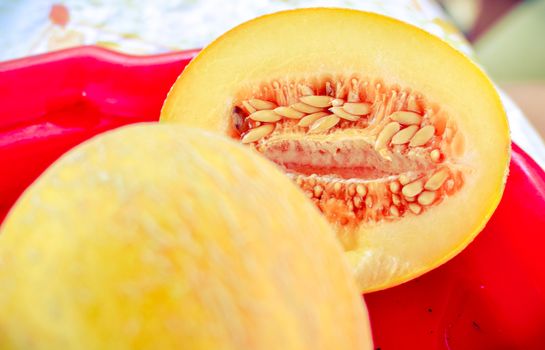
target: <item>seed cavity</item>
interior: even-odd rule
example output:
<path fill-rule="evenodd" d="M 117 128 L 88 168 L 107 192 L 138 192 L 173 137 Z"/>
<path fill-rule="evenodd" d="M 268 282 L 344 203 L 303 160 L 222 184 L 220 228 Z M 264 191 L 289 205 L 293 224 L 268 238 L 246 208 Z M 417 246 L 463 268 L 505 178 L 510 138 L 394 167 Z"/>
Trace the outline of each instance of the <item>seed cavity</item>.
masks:
<path fill-rule="evenodd" d="M 235 99 L 231 115 L 232 135 L 278 164 L 329 219 L 340 225 L 358 225 L 369 221 L 398 220 L 407 215 L 419 215 L 440 203 L 463 186 L 464 180 L 461 171 L 456 169 L 456 156 L 463 153 L 464 144 L 457 144 L 453 141 L 461 138 L 456 125 L 439 107 L 430 103 L 422 96 L 413 91 L 388 86 L 384 83 L 356 79 L 337 79 L 328 76 L 327 80 L 311 80 L 287 82 L 276 80 L 262 86 L 250 94 L 246 91 Z"/>
<path fill-rule="evenodd" d="M 244 124 L 244 119 L 243 112 L 240 107 L 235 107 L 233 110 L 232 116 L 233 122 L 233 126 L 236 131 L 240 133 L 243 128 Z"/>

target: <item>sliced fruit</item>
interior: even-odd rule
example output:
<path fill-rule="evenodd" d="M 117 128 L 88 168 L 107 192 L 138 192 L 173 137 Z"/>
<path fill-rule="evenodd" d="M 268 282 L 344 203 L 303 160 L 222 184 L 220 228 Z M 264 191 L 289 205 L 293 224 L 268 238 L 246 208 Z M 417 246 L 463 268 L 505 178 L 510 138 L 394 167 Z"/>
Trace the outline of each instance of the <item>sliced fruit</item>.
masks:
<path fill-rule="evenodd" d="M 506 116 L 494 87 L 482 71 L 465 56 L 437 38 L 413 26 L 380 15 L 344 9 L 302 9 L 265 16 L 245 23 L 225 34 L 201 52 L 177 80 L 166 99 L 161 116 L 164 122 L 179 122 L 216 131 L 247 144 L 280 166 L 306 193 L 335 227 L 362 290 L 371 291 L 395 285 L 417 276 L 441 264 L 461 251 L 481 230 L 497 206 L 503 191 L 509 158 L 510 142 Z M 257 121 L 249 116 L 254 112 L 244 107 L 254 99 L 269 102 L 273 107 L 260 110 L 278 114 L 274 121 Z M 307 111 L 293 106 L 302 104 L 313 107 Z"/>
<path fill-rule="evenodd" d="M 303 194 L 272 164 L 232 141 L 208 132 L 155 124 L 128 127 L 93 139 L 64 156 L 27 190 L 6 218 L 0 236 L 0 349 L 372 349 L 371 337 L 366 311 L 330 226 Z"/>

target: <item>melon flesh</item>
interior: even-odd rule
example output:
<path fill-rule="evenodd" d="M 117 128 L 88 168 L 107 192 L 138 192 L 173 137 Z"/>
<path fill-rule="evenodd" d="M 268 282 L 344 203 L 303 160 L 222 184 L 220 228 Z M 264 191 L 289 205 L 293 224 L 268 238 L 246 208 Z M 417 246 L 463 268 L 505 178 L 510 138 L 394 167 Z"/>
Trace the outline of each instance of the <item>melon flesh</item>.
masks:
<path fill-rule="evenodd" d="M 333 225 L 362 291 L 373 291 L 401 283 L 424 273 L 453 257 L 472 241 L 490 218 L 502 195 L 510 157 L 510 140 L 506 116 L 494 87 L 484 73 L 464 55 L 439 39 L 411 25 L 383 16 L 354 10 L 321 8 L 293 10 L 261 17 L 243 24 L 225 34 L 201 52 L 177 80 L 166 99 L 161 115 L 161 121 L 182 123 L 212 130 L 227 135 L 253 148 L 278 165 L 296 182 Z"/>

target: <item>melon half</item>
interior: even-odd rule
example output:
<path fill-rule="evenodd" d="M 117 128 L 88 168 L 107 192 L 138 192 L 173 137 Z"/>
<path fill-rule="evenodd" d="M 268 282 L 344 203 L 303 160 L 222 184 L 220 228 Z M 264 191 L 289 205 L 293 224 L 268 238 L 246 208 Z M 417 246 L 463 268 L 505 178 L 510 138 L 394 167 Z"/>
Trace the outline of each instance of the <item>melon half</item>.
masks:
<path fill-rule="evenodd" d="M 67 349 L 89 350 L 154 349 L 228 350 L 373 349 L 367 311 L 328 223 L 298 189 L 274 165 L 225 137 L 204 131 L 156 124 L 129 126 L 96 137 L 73 149 L 54 164 L 22 195 L 2 225 L 0 236 L 0 350 Z M 217 154 L 218 146 L 226 153 Z"/>
<path fill-rule="evenodd" d="M 247 145 L 278 165 L 306 193 L 334 227 L 362 292 L 374 291 L 398 284 L 420 275 L 453 257 L 471 242 L 484 226 L 498 205 L 504 188 L 510 155 L 510 139 L 506 115 L 494 86 L 483 72 L 464 55 L 436 37 L 411 25 L 380 15 L 353 10 L 320 8 L 286 11 L 254 19 L 229 31 L 203 50 L 185 70 L 171 89 L 161 113 L 161 121 L 181 123 L 216 131 Z"/>

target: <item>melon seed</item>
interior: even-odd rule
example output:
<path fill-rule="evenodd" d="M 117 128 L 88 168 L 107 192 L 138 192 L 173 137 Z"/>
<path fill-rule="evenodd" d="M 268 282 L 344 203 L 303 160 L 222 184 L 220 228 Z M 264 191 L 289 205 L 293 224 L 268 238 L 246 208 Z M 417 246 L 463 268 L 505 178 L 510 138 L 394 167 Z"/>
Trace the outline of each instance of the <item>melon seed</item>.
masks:
<path fill-rule="evenodd" d="M 347 113 L 354 115 L 358 115 L 360 116 L 369 114 L 371 110 L 371 105 L 368 103 L 355 103 L 347 102 L 349 103 L 345 103 L 342 107 Z"/>
<path fill-rule="evenodd" d="M 415 125 L 411 125 L 401 130 L 393 136 L 391 143 L 395 145 L 399 145 L 403 144 L 408 143 L 417 131 L 419 126 Z"/>
<path fill-rule="evenodd" d="M 274 112 L 280 115 L 281 116 L 292 119 L 298 119 L 302 118 L 305 114 L 295 110 L 295 109 L 288 107 L 282 106 L 274 109 Z"/>
<path fill-rule="evenodd" d="M 356 121 L 360 119 L 360 117 L 356 115 L 351 114 L 347 112 L 341 107 L 333 107 L 329 108 L 329 111 L 333 113 L 339 117 L 346 120 L 352 121 Z"/>
<path fill-rule="evenodd" d="M 413 112 L 405 111 L 399 111 L 389 115 L 392 120 L 397 122 L 403 125 L 413 125 L 420 124 L 421 120 L 421 116 L 418 114 Z"/>
<path fill-rule="evenodd" d="M 299 122 L 298 121 L 298 125 L 303 127 L 307 127 L 314 123 L 317 120 L 329 114 L 325 112 L 318 112 L 316 113 L 310 114 L 301 118 Z"/>
<path fill-rule="evenodd" d="M 274 125 L 272 124 L 267 124 L 249 130 L 242 138 L 241 141 L 243 143 L 249 143 L 257 141 L 266 136 L 272 133 L 274 129 Z"/>
<path fill-rule="evenodd" d="M 265 122 L 275 122 L 280 120 L 281 116 L 273 111 L 271 110 L 259 110 L 249 115 L 249 118 L 256 121 Z"/>
<path fill-rule="evenodd" d="M 315 107 L 302 102 L 298 102 L 291 105 L 290 107 L 296 110 L 297 111 L 308 114 L 313 113 L 314 113 L 324 110 L 321 108 Z M 311 96 L 314 97 L 316 96 Z"/>
<path fill-rule="evenodd" d="M 257 110 L 268 110 L 276 108 L 278 106 L 274 103 L 269 101 L 258 99 L 251 99 L 247 101 L 249 102 L 248 103 Z"/>
<path fill-rule="evenodd" d="M 423 189 L 423 185 L 421 180 L 417 180 L 406 185 L 402 188 L 402 194 L 406 197 L 414 197 L 420 193 Z"/>
<path fill-rule="evenodd" d="M 328 130 L 335 126 L 339 121 L 341 119 L 334 115 L 329 115 L 319 119 L 312 124 L 308 132 L 311 133 L 320 133 Z"/>
<path fill-rule="evenodd" d="M 378 150 L 384 148 L 390 141 L 394 134 L 396 134 L 400 129 L 400 124 L 396 122 L 389 122 L 379 134 L 376 141 L 375 145 L 375 149 Z"/>
<path fill-rule="evenodd" d="M 416 132 L 416 133 L 411 140 L 408 146 L 415 147 L 421 146 L 425 144 L 433 137 L 435 130 L 434 126 L 430 125 L 427 125 L 422 128 Z"/>
<path fill-rule="evenodd" d="M 323 108 L 330 107 L 333 99 L 329 96 L 304 96 L 300 98 L 300 101 L 308 105 L 319 108 Z"/>
<path fill-rule="evenodd" d="M 448 177 L 448 172 L 444 170 L 441 170 L 436 173 L 430 177 L 427 181 L 424 186 L 425 189 L 428 190 L 434 191 L 440 188 Z"/>
<path fill-rule="evenodd" d="M 435 200 L 436 196 L 436 192 L 432 191 L 423 191 L 418 197 L 418 203 L 422 205 L 429 205 Z"/>

